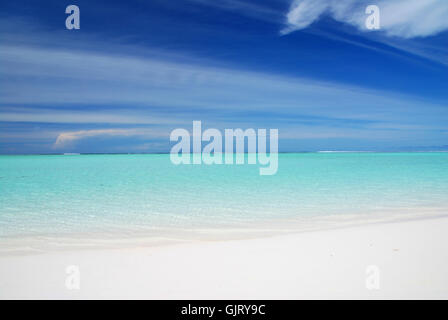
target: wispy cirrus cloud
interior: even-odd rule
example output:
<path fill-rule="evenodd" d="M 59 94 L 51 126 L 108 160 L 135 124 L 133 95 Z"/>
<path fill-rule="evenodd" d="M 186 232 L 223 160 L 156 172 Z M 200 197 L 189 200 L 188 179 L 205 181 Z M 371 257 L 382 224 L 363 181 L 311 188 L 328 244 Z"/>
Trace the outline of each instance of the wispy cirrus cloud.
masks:
<path fill-rule="evenodd" d="M 11 121 L 117 123 L 158 123 L 167 121 L 153 116 L 143 116 L 146 108 L 197 110 L 251 111 L 271 110 L 273 106 L 279 111 L 309 115 L 356 119 L 391 120 L 390 109 L 405 110 L 410 114 L 425 105 L 426 110 L 432 109 L 436 112 L 441 110 L 437 104 L 419 101 L 413 97 L 354 86 L 297 77 L 284 76 L 273 73 L 247 71 L 239 69 L 213 67 L 193 64 L 178 63 L 160 59 L 121 56 L 85 51 L 72 52 L 70 50 L 15 46 L 4 46 L 0 47 L 0 61 L 5 63 L 0 78 L 0 102 L 3 106 L 0 110 L 6 120 Z M 90 108 L 85 110 L 70 111 L 61 107 L 68 104 L 97 104 L 108 105 L 116 111 L 107 110 L 103 111 Z M 38 107 L 33 110 L 4 107 L 13 104 L 62 106 L 55 111 Z M 122 111 L 118 108 L 123 105 L 131 106 Z M 21 86 L 17 87 L 13 81 L 20 81 Z M 361 101 L 363 106 L 362 113 L 359 107 Z M 337 100 L 338 108 L 332 107 Z M 171 123 L 177 118 L 170 118 Z"/>
<path fill-rule="evenodd" d="M 115 108 L 115 110 L 108 109 L 99 111 L 91 110 L 76 110 L 64 108 L 53 108 L 53 109 L 38 107 L 0 106 L 0 119 L 4 122 L 20 122 L 24 123 L 28 122 L 49 123 L 94 124 L 102 123 L 113 124 L 163 125 L 168 124 L 184 123 L 182 121 L 177 121 L 174 119 L 168 119 L 158 115 L 130 110 Z"/>
<path fill-rule="evenodd" d="M 338 21 L 352 25 L 362 31 L 366 31 L 365 22 L 366 18 L 365 9 L 369 4 L 375 4 L 379 6 L 381 14 L 381 30 L 388 36 L 394 36 L 404 38 L 424 37 L 434 35 L 440 32 L 448 30 L 448 1 L 442 0 L 377 0 L 373 2 L 369 0 L 294 0 L 286 16 L 286 27 L 282 29 L 281 33 L 285 34 L 306 28 L 326 14 Z"/>
<path fill-rule="evenodd" d="M 266 3 L 262 4 L 258 2 L 254 1 L 244 0 L 212 0 L 214 1 L 206 0 L 188 0 L 198 4 L 214 7 L 225 10 L 236 12 L 242 15 L 267 22 L 278 23 L 282 21 L 283 13 L 279 10 L 267 5 Z M 282 0 L 286 3 L 287 0 Z"/>
<path fill-rule="evenodd" d="M 190 63 L 180 63 L 158 58 L 146 58 L 87 51 L 73 51 L 65 49 L 50 49 L 31 46 L 11 46 L 5 45 L 0 48 L 0 61 L 5 62 L 0 81 L 0 117 L 7 122 L 92 124 L 111 125 L 175 125 L 194 120 L 199 117 L 209 124 L 219 122 L 235 123 L 238 119 L 235 115 L 241 113 L 250 126 L 260 125 L 259 119 L 268 119 L 271 124 L 278 118 L 277 126 L 285 126 L 288 122 L 315 116 L 327 124 L 367 120 L 409 125 L 420 124 L 428 128 L 441 123 L 446 123 L 447 115 L 446 109 L 438 102 L 390 92 L 375 90 L 332 82 L 326 82 L 265 72 L 255 72 L 238 69 L 207 66 Z M 142 130 L 109 129 L 105 131 L 77 130 L 63 131 L 56 140 L 56 146 L 90 137 L 142 135 Z M 273 115 L 250 119 L 250 116 L 274 111 Z M 22 83 L 20 87 L 14 86 L 14 81 Z M 98 104 L 101 108 L 84 107 Z M 281 114 L 287 115 L 286 119 L 280 119 Z"/>

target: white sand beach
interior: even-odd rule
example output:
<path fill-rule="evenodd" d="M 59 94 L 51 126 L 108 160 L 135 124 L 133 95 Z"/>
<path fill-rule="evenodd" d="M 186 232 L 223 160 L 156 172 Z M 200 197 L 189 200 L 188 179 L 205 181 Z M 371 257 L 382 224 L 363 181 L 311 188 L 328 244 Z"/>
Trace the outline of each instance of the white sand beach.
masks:
<path fill-rule="evenodd" d="M 154 247 L 144 247 L 123 249 L 66 251 L 29 255 L 4 255 L 0 257 L 0 298 L 48 299 L 52 298 L 73 299 L 116 298 L 135 299 L 309 299 L 313 298 L 346 299 L 448 299 L 448 218 L 429 219 L 365 225 L 341 229 L 317 231 L 259 239 L 230 241 L 200 242 Z M 71 290 L 66 287 L 67 276 L 66 269 L 72 265 L 78 266 L 80 288 Z"/>

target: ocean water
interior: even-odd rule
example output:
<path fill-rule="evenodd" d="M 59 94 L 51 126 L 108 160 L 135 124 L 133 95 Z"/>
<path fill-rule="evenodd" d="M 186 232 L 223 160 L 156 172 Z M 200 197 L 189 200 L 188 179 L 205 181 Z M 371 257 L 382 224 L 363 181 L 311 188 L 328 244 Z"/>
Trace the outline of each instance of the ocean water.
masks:
<path fill-rule="evenodd" d="M 372 221 L 448 214 L 448 153 L 294 153 L 280 155 L 277 175 L 260 177 L 257 165 L 173 165 L 167 154 L 121 155 L 54 155 L 0 156 L 0 239 L 35 238 L 62 239 L 69 236 L 73 239 L 91 236 L 114 238 L 127 237 L 167 238 L 176 233 L 179 240 L 192 234 L 199 238 L 203 235 L 238 230 L 242 233 L 252 230 L 291 231 L 320 224 L 324 226 L 343 221 Z"/>

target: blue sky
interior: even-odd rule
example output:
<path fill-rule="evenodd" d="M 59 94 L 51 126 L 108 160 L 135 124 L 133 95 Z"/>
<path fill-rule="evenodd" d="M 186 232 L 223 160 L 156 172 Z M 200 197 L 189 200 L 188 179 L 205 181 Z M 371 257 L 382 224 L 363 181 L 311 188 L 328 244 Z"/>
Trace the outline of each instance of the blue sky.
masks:
<path fill-rule="evenodd" d="M 80 1 L 66 2 L 58 0 L 32 1 L 3 1 L 0 5 L 0 153 L 121 152 L 167 152 L 170 148 L 169 133 L 176 128 L 191 128 L 193 120 L 201 120 L 204 128 L 279 128 L 279 151 L 353 150 L 394 151 L 417 150 L 448 150 L 448 0 L 338 0 L 270 0 L 184 0 Z M 365 29 L 365 6 L 376 3 L 380 8 L 381 30 L 373 31 Z M 67 30 L 65 8 L 68 4 L 78 4 L 81 14 L 81 30 Z"/>

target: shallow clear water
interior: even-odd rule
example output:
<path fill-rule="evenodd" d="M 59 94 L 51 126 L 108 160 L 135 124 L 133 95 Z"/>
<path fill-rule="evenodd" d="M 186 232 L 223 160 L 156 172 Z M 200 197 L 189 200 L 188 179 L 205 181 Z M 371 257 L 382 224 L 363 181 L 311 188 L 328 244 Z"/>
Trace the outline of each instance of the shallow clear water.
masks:
<path fill-rule="evenodd" d="M 448 153 L 303 153 L 299 154 L 280 154 L 278 174 L 271 176 L 259 176 L 259 165 L 172 165 L 168 155 L 75 155 L 0 156 L 0 237 L 44 235 L 63 235 L 90 232 L 109 232 L 113 230 L 143 230 L 150 236 L 152 231 L 166 229 L 222 228 L 280 221 L 310 221 L 315 217 L 359 216 L 368 217 L 379 212 L 391 215 L 407 213 L 411 210 L 425 212 L 429 209 L 448 209 Z"/>

